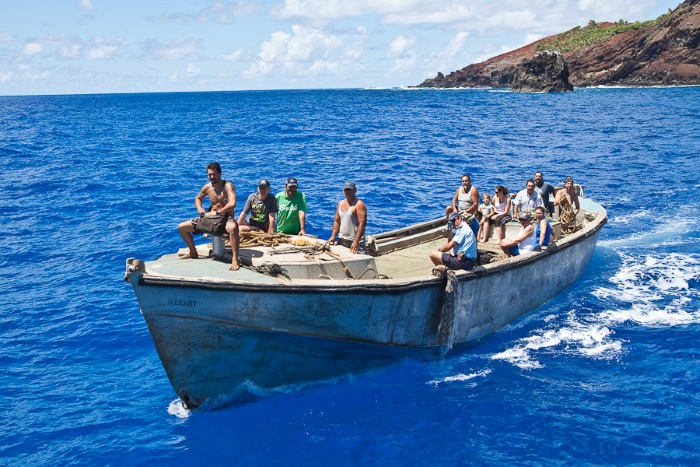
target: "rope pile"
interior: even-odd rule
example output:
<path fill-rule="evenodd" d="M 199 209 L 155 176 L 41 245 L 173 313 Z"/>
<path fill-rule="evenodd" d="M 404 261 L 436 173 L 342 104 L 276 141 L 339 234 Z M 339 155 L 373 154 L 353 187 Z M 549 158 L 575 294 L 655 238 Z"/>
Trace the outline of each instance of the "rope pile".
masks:
<path fill-rule="evenodd" d="M 240 234 L 240 247 L 248 247 L 265 246 L 269 247 L 273 246 L 277 246 L 282 243 L 290 243 L 289 235 L 281 233 L 270 234 L 265 232 L 244 232 Z"/>

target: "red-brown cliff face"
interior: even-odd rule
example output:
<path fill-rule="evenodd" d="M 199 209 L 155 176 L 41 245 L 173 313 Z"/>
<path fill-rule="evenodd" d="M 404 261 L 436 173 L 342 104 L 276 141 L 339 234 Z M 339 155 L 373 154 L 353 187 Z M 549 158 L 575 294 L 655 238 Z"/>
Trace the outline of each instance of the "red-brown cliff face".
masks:
<path fill-rule="evenodd" d="M 569 68 L 569 81 L 575 86 L 580 87 L 604 85 L 615 86 L 700 85 L 700 0 L 687 0 L 673 11 L 646 27 L 614 35 L 601 42 L 573 52 L 564 52 L 563 56 Z M 538 46 L 557 36 L 551 36 L 521 48 L 477 64 L 471 65 L 445 76 L 440 73 L 436 78 L 424 81 L 417 87 L 511 87 L 517 67 L 523 60 L 532 58 L 538 51 Z M 600 26 L 613 26 L 610 22 Z"/>

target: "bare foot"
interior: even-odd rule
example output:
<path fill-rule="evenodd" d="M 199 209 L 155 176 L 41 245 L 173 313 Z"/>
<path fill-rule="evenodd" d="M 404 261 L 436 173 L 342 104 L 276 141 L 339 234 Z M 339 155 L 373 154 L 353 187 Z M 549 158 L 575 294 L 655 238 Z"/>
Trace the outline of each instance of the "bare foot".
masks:
<path fill-rule="evenodd" d="M 232 261 L 232 263 L 229 269 L 235 271 L 239 269 L 239 265 L 237 261 Z"/>
<path fill-rule="evenodd" d="M 196 251 L 194 252 L 187 253 L 180 257 L 180 259 L 196 259 L 198 258 L 198 254 Z"/>

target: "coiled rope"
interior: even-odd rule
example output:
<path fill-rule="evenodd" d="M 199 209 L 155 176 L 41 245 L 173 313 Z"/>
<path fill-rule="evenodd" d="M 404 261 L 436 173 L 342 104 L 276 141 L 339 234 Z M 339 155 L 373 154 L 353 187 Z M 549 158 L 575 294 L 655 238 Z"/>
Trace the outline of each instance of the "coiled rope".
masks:
<path fill-rule="evenodd" d="M 560 211 L 559 220 L 562 225 L 564 231 L 568 233 L 575 231 L 577 222 L 575 214 L 571 203 L 571 199 L 569 193 L 565 193 L 561 198 L 559 202 Z"/>

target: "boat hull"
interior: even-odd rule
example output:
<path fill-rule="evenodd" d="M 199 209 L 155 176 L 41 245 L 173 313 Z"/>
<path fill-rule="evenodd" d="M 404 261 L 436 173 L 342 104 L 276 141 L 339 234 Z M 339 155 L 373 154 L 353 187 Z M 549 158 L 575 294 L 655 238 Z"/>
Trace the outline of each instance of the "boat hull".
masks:
<path fill-rule="evenodd" d="M 156 277 L 140 272 L 132 272 L 130 278 L 162 363 L 176 392 L 187 406 L 196 407 L 207 401 L 247 400 L 249 393 L 322 380 L 393 363 L 405 358 L 421 358 L 439 355 L 446 348 L 471 342 L 488 335 L 554 297 L 576 280 L 585 270 L 592 257 L 604 218 L 575 237 L 563 242 L 556 250 L 515 258 L 456 274 L 454 291 L 446 292 L 445 278 L 427 277 L 411 280 L 357 281 L 333 281 L 327 284 L 265 284 L 261 285 Z M 449 342 L 440 339 L 440 324 L 451 329 Z"/>

